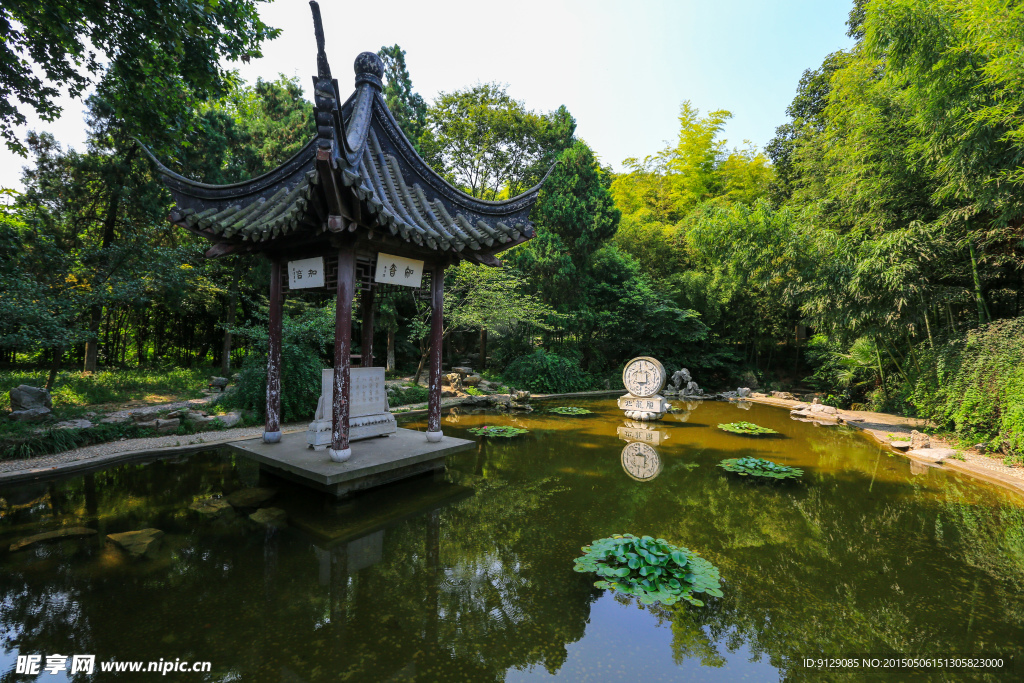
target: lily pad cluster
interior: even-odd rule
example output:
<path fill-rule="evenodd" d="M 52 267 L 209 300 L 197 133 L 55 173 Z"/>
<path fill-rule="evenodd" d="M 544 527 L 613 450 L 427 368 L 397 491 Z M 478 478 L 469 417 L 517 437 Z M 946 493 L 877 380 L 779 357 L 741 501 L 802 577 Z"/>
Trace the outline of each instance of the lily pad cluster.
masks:
<path fill-rule="evenodd" d="M 778 464 L 765 459 L 749 457 L 727 459 L 719 463 L 719 467 L 742 476 L 748 476 L 779 480 L 800 478 L 803 473 L 803 469 Z"/>
<path fill-rule="evenodd" d="M 574 407 L 556 407 L 548 410 L 548 412 L 563 415 L 583 415 L 592 414 L 593 411 L 584 408 Z"/>
<path fill-rule="evenodd" d="M 682 599 L 696 606 L 703 606 L 703 601 L 693 596 L 695 592 L 722 598 L 719 569 L 690 549 L 675 546 L 662 539 L 655 539 L 649 536 L 637 537 L 631 534 L 617 535 L 595 541 L 582 548 L 584 555 L 575 559 L 574 571 L 585 573 L 596 573 L 602 579 L 593 584 L 599 588 L 607 588 L 638 597 L 643 604 L 661 603 L 669 606 Z"/>
<path fill-rule="evenodd" d="M 748 422 L 736 422 L 736 423 L 717 424 L 719 429 L 732 433 L 744 435 L 755 435 L 753 436 L 772 434 L 777 434 L 777 431 Z"/>
<path fill-rule="evenodd" d="M 468 431 L 472 434 L 478 436 L 505 438 L 509 438 L 528 433 L 529 430 L 510 426 L 485 426 L 477 428 L 470 428 Z"/>

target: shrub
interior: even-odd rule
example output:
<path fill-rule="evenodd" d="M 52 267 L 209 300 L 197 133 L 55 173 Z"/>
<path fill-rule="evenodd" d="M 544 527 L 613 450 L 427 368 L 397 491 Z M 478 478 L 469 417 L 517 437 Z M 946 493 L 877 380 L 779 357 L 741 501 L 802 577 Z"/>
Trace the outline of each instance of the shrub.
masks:
<path fill-rule="evenodd" d="M 913 387 L 912 400 L 919 413 L 936 421 L 941 427 L 955 431 L 962 440 L 974 442 L 985 440 L 992 449 L 1012 454 L 1024 454 L 1024 317 L 994 322 L 969 332 L 966 337 L 948 342 L 927 353 L 922 365 L 936 370 L 922 374 Z"/>
<path fill-rule="evenodd" d="M 416 385 L 399 388 L 389 396 L 390 405 L 396 406 L 420 403 L 427 401 L 429 397 L 429 392 L 427 388 Z"/>
<path fill-rule="evenodd" d="M 510 363 L 503 373 L 504 381 L 511 386 L 527 389 L 536 393 L 555 393 L 580 391 L 590 387 L 590 379 L 580 366 L 580 362 L 538 349 L 529 356 L 522 356 Z"/>
<path fill-rule="evenodd" d="M 320 395 L 322 363 L 318 354 L 300 345 L 285 343 L 282 350 L 281 389 L 281 421 L 288 422 L 313 418 Z M 254 410 L 264 419 L 266 414 L 267 378 L 266 357 L 250 356 L 242 369 L 236 386 L 222 397 L 218 404 L 227 408 L 247 410 Z"/>

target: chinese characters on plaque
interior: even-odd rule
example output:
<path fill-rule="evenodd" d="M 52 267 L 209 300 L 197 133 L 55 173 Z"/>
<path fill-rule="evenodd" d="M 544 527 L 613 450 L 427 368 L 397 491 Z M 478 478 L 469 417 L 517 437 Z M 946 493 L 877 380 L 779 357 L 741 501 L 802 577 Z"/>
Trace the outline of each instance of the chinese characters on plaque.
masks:
<path fill-rule="evenodd" d="M 323 287 L 325 283 L 325 275 L 324 258 L 318 257 L 288 262 L 289 290 L 318 287 Z"/>
<path fill-rule="evenodd" d="M 417 288 L 421 286 L 424 262 L 378 252 L 375 282 L 398 285 Z"/>

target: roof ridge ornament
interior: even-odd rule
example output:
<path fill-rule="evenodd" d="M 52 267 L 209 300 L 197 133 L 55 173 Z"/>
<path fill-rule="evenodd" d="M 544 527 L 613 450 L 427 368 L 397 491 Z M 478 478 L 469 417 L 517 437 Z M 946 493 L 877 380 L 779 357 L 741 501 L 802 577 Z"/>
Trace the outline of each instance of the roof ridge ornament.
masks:
<path fill-rule="evenodd" d="M 310 0 L 309 4 L 313 15 L 315 36 L 317 44 L 317 56 L 318 78 L 332 80 L 331 73 L 325 50 L 325 39 L 319 5 L 315 0 Z"/>
<path fill-rule="evenodd" d="M 354 63 L 354 71 L 356 75 L 355 83 L 357 87 L 363 83 L 367 83 L 374 87 L 379 91 L 382 91 L 383 86 L 384 64 L 382 60 L 376 53 L 367 51 L 359 54 Z"/>

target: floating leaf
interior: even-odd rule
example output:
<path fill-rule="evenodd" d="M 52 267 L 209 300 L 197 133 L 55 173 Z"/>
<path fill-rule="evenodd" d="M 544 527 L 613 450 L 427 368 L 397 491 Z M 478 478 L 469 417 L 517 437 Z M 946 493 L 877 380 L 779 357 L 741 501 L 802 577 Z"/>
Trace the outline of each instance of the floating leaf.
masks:
<path fill-rule="evenodd" d="M 768 460 L 749 457 L 722 460 L 719 467 L 742 476 L 749 476 L 778 480 L 800 478 L 803 473 L 803 469 L 778 464 Z"/>
<path fill-rule="evenodd" d="M 772 434 L 777 434 L 778 432 L 769 428 L 762 427 L 753 423 L 745 422 L 736 422 L 736 423 L 717 424 L 719 429 L 732 433 L 743 435 L 756 436 Z"/>
<path fill-rule="evenodd" d="M 469 433 L 479 436 L 505 438 L 509 438 L 528 433 L 529 430 L 510 426 L 501 427 L 497 426 L 485 426 L 477 428 L 472 428 L 468 429 Z"/>
<path fill-rule="evenodd" d="M 593 411 L 577 407 L 556 407 L 548 410 L 548 412 L 563 415 L 583 415 L 592 414 Z"/>
<path fill-rule="evenodd" d="M 585 547 L 586 555 L 575 560 L 574 570 L 583 573 L 594 573 L 602 577 L 613 577 L 612 581 L 598 580 L 594 585 L 599 588 L 607 588 L 638 597 L 643 604 L 661 603 L 669 606 L 683 599 L 699 607 L 705 603 L 692 597 L 693 591 L 721 597 L 719 570 L 708 561 L 689 549 L 674 546 L 663 539 L 654 539 L 648 536 L 638 538 L 630 533 L 597 540 Z"/>

